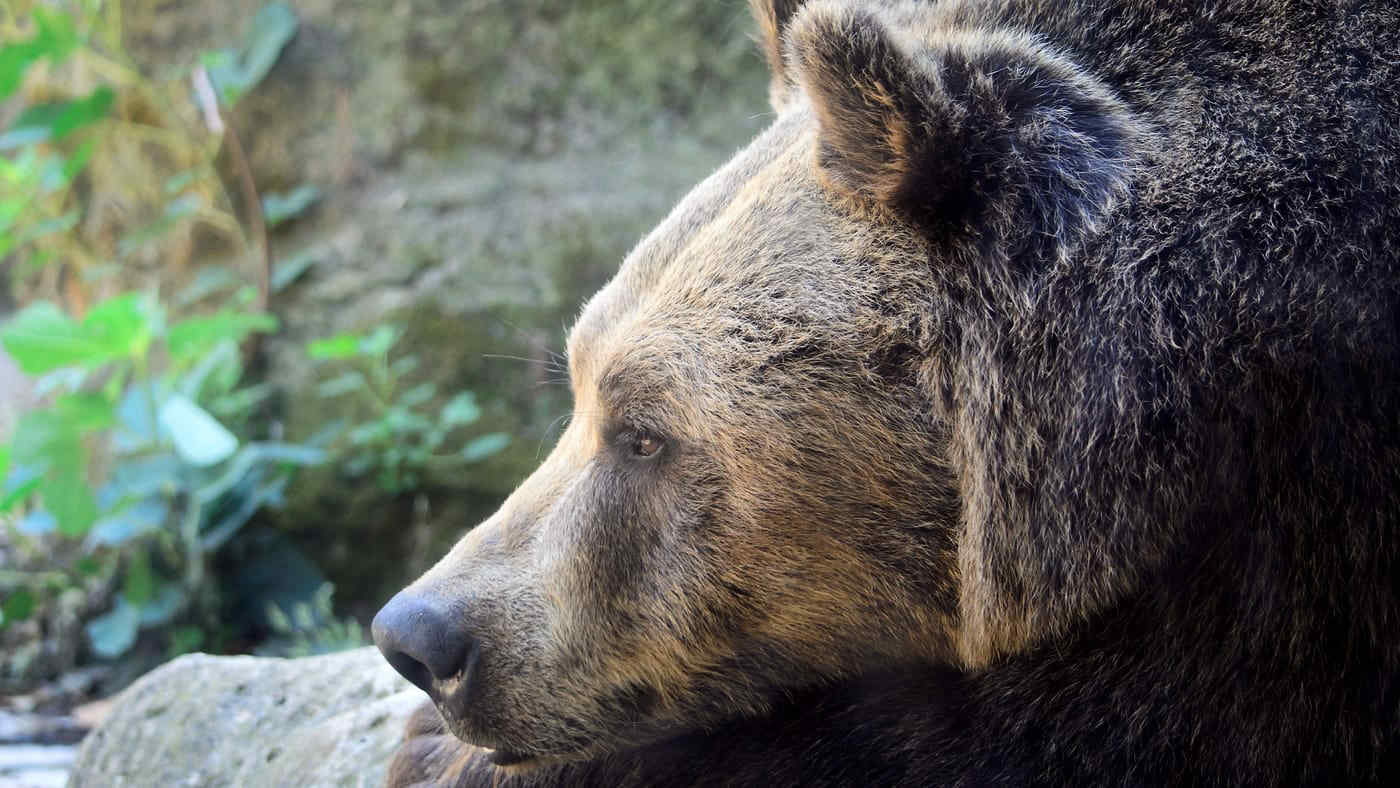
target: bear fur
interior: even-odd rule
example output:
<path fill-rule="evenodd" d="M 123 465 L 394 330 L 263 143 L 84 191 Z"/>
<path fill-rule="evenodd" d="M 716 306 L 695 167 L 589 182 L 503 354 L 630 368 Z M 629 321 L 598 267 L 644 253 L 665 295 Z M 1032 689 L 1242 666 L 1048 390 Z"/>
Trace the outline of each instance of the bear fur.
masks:
<path fill-rule="evenodd" d="M 1400 25 L 1400 7 L 1382 0 L 754 0 L 777 113 L 771 128 L 676 207 L 583 311 L 568 343 L 575 416 L 551 455 L 498 512 L 402 594 L 439 612 L 433 632 L 376 624 L 376 640 L 436 701 L 414 717 L 389 779 L 392 785 L 1187 785 L 1382 784 L 1400 777 Z M 461 644 L 443 667 L 416 657 L 420 642 Z"/>

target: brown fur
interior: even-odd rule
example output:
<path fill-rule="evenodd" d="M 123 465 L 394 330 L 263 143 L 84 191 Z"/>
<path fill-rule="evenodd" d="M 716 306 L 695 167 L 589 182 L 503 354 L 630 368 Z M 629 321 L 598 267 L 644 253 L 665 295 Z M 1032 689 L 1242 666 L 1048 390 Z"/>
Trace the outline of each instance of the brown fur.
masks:
<path fill-rule="evenodd" d="M 779 114 L 771 128 L 692 193 L 633 252 L 572 328 L 568 352 L 576 412 L 552 454 L 501 508 L 404 593 L 443 601 L 474 645 L 470 665 L 429 687 L 443 718 L 416 717 L 389 782 L 541 785 L 773 785 L 1377 781 L 1399 760 L 1400 597 L 1395 525 L 1400 515 L 1400 308 L 1397 104 L 1388 57 L 1400 42 L 1400 17 L 1386 5 L 1285 2 L 1152 3 L 1137 1 L 754 2 Z M 490 748 L 531 758 L 506 770 L 490 766 Z M 643 435 L 662 447 L 653 457 L 634 452 Z"/>

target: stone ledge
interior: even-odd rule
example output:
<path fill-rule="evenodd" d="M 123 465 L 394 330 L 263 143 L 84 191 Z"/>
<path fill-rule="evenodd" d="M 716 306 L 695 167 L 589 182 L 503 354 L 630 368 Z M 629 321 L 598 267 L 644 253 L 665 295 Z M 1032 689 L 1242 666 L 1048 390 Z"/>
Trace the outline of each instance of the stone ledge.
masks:
<path fill-rule="evenodd" d="M 214 657 L 200 654 L 182 657 L 148 674 L 119 695 L 109 718 L 84 741 L 69 785 L 74 787 L 299 785 L 304 786 L 382 786 L 391 755 L 399 743 L 404 722 L 425 696 L 394 673 L 372 647 L 342 653 L 294 660 L 247 657 Z"/>

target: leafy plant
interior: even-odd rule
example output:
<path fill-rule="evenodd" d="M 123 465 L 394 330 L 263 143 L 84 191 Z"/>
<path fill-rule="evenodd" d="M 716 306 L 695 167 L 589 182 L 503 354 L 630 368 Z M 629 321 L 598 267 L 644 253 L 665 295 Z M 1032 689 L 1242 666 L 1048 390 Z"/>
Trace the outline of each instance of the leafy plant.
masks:
<path fill-rule="evenodd" d="M 245 36 L 243 46 L 237 49 L 222 49 L 204 54 L 201 59 L 216 87 L 221 101 L 230 106 L 265 78 L 285 47 L 295 34 L 299 26 L 295 13 L 283 2 L 274 2 L 266 5 L 256 14 Z"/>
<path fill-rule="evenodd" d="M 13 287 L 23 298 L 49 298 L 81 313 L 94 295 L 150 281 L 149 270 L 160 263 L 179 273 L 199 247 L 246 259 L 257 252 L 264 270 L 269 267 L 261 205 L 249 174 L 243 181 L 246 212 L 258 212 L 247 229 L 236 215 L 214 163 L 226 141 L 242 171 L 247 169 L 236 134 L 223 122 L 222 113 L 265 78 L 298 28 L 296 16 L 285 3 L 270 3 L 257 14 L 241 47 L 206 54 L 198 68 L 166 79 L 151 79 L 131 66 L 121 47 L 121 1 L 107 0 L 102 3 L 19 3 L 21 14 L 8 22 L 0 11 L 0 98 L 20 110 L 0 133 L 0 256 L 11 255 Z M 304 186 L 276 208 L 282 221 L 305 209 L 319 192 Z M 192 89 L 202 78 L 213 90 Z M 265 294 L 268 271 L 261 271 Z"/>
<path fill-rule="evenodd" d="M 81 320 L 75 320 L 48 301 L 31 304 L 0 329 L 0 342 L 25 373 L 39 376 L 49 404 L 24 414 L 9 445 L 0 450 L 5 462 L 0 511 L 24 510 L 16 528 L 24 535 L 77 545 L 71 564 L 19 579 L 4 610 L 6 622 L 25 617 L 34 609 L 23 601 L 42 596 L 56 576 L 60 586 L 81 584 L 93 575 L 113 579 L 121 588 L 109 612 L 89 623 L 87 631 L 94 652 L 104 657 L 119 656 L 132 646 L 140 629 L 168 625 L 184 612 L 196 619 L 205 606 L 207 560 L 263 507 L 279 504 L 293 467 L 320 463 L 325 452 L 309 446 L 240 440 L 223 420 L 242 420 L 261 397 L 258 388 L 238 386 L 243 372 L 237 344 L 255 333 L 274 331 L 278 323 L 269 315 L 235 308 L 167 323 L 165 310 L 144 294 L 128 292 L 98 304 Z"/>
<path fill-rule="evenodd" d="M 338 618 L 333 611 L 332 598 L 335 586 L 327 582 L 319 588 L 310 600 L 296 603 L 287 611 L 274 604 L 269 604 L 267 614 L 273 630 L 273 635 L 268 642 L 258 649 L 258 653 L 269 656 L 300 657 L 331 653 L 359 647 L 366 644 L 362 628 L 352 617 Z"/>
<path fill-rule="evenodd" d="M 343 470 L 353 477 L 373 476 L 385 491 L 403 493 L 431 479 L 444 480 L 447 475 L 497 454 L 509 444 L 510 436 L 499 432 L 482 434 L 460 443 L 451 440 L 480 419 L 481 410 L 472 391 L 459 391 L 433 412 L 431 407 L 439 392 L 434 384 L 424 383 L 405 388 L 401 383 L 417 369 L 418 359 L 410 354 L 390 360 L 390 351 L 402 336 L 396 326 L 382 325 L 363 335 L 343 334 L 311 342 L 307 347 L 309 357 L 340 371 L 319 384 L 318 393 L 325 398 L 352 397 L 365 417 L 338 430 L 331 447 Z"/>
<path fill-rule="evenodd" d="M 218 114 L 264 79 L 297 29 L 296 17 L 284 3 L 271 3 L 257 15 L 242 47 L 206 56 L 204 69 L 217 90 L 211 106 L 191 85 L 191 72 L 156 81 L 133 69 L 121 48 L 121 1 L 48 4 L 22 1 L 0 11 L 0 102 L 17 111 L 0 134 L 0 258 L 9 258 L 13 290 L 30 304 L 0 329 L 0 342 L 26 373 L 38 376 L 43 406 L 23 416 L 7 446 L 0 446 L 0 517 L 47 554 L 39 570 L 0 570 L 0 625 L 41 614 L 46 601 L 74 586 L 119 589 L 108 612 L 86 628 L 93 650 L 104 657 L 125 653 L 143 628 L 167 627 L 172 653 L 199 645 L 214 617 L 208 559 L 263 507 L 277 505 L 294 467 L 322 461 L 325 452 L 309 446 L 245 440 L 252 414 L 269 392 L 269 386 L 241 386 L 243 361 L 239 344 L 278 325 L 263 309 L 268 285 L 287 285 L 310 265 L 304 256 L 264 270 L 261 293 L 244 285 L 252 277 L 225 266 L 206 265 L 178 295 L 157 301 L 146 262 L 168 265 L 158 279 L 177 279 L 195 247 L 232 251 L 235 260 L 266 244 L 260 229 L 250 234 L 236 217 L 213 162 L 224 142 L 238 143 Z M 309 186 L 285 196 L 269 195 L 265 210 L 278 222 L 305 210 L 320 194 Z M 215 312 L 204 307 L 217 295 L 224 301 Z"/>

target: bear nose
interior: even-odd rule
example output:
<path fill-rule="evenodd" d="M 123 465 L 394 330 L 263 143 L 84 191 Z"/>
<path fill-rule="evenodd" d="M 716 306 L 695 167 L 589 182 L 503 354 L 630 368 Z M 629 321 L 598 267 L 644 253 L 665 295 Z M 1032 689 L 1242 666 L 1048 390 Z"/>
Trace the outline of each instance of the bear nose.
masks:
<path fill-rule="evenodd" d="M 412 683 L 432 695 L 432 682 L 451 678 L 462 670 L 473 643 L 460 617 L 451 615 L 444 605 L 431 597 L 405 590 L 398 593 L 377 613 L 372 622 L 372 636 L 380 651 L 393 668 Z"/>

